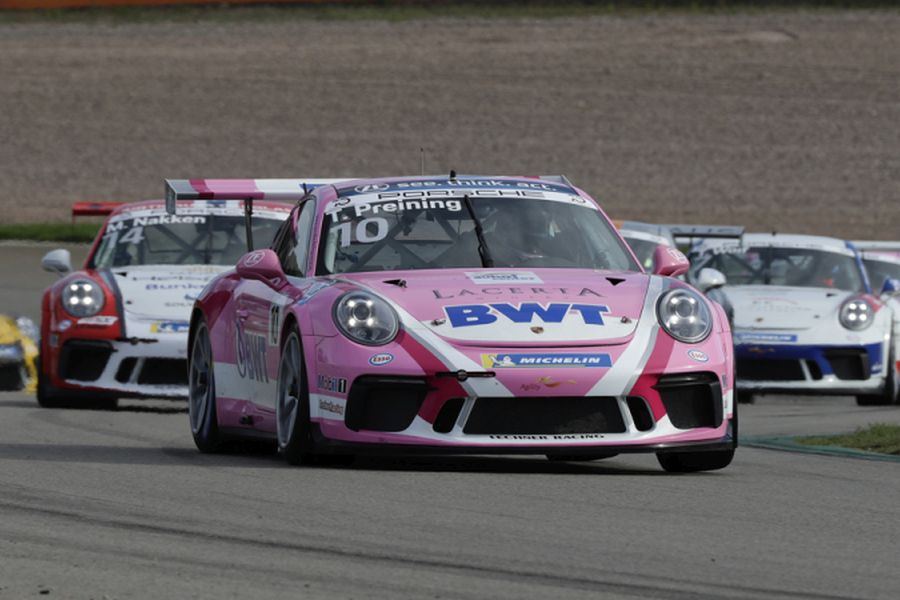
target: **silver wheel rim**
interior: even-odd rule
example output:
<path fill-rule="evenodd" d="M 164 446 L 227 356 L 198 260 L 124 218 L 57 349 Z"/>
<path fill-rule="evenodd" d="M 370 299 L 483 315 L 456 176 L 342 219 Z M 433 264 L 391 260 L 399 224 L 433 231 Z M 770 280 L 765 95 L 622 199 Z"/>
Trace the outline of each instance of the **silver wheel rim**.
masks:
<path fill-rule="evenodd" d="M 212 369 L 210 354 L 208 331 L 206 327 L 202 326 L 198 330 L 193 344 L 189 377 L 189 399 L 188 406 L 192 432 L 196 434 L 202 429 L 211 401 L 211 396 L 213 392 L 212 379 Z"/>
<path fill-rule="evenodd" d="M 282 356 L 279 370 L 278 391 L 278 398 L 276 406 L 277 435 L 279 447 L 283 449 L 287 446 L 295 427 L 299 408 L 300 388 L 301 379 L 300 374 L 300 359 L 299 344 L 296 335 L 291 335 L 288 339 Z"/>

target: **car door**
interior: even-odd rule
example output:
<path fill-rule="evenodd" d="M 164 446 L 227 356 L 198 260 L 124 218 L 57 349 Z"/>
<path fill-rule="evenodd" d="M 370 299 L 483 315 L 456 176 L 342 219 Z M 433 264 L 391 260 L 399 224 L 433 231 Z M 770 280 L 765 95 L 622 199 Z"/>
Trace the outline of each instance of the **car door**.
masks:
<path fill-rule="evenodd" d="M 271 414 L 275 410 L 278 370 L 280 356 L 281 328 L 286 307 L 291 299 L 280 291 L 282 284 L 266 280 L 245 279 L 240 283 L 235 293 L 238 319 L 237 348 L 238 372 L 245 387 L 245 397 L 258 412 Z M 273 248 L 286 275 L 300 277 L 304 276 L 309 251 L 308 247 L 315 211 L 315 201 L 307 200 L 298 204 L 273 242 Z"/>

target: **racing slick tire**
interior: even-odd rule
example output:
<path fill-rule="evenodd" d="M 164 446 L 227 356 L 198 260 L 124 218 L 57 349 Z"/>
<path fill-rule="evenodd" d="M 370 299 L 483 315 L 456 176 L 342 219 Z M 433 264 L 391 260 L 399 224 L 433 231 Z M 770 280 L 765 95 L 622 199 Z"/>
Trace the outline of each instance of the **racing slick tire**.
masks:
<path fill-rule="evenodd" d="M 309 392 L 299 333 L 296 326 L 292 324 L 287 328 L 279 363 L 276 404 L 276 422 L 278 446 L 287 462 L 292 465 L 307 465 L 317 463 L 310 419 Z"/>
<path fill-rule="evenodd" d="M 896 383 L 896 369 L 893 354 L 891 354 L 890 359 L 887 363 L 888 374 L 885 380 L 883 392 L 875 394 L 856 395 L 856 401 L 858 406 L 879 406 L 890 405 L 898 402 L 897 388 Z"/>
<path fill-rule="evenodd" d="M 214 365 L 208 327 L 205 320 L 201 318 L 192 340 L 188 369 L 188 410 L 191 429 L 195 444 L 202 453 L 214 453 L 222 450 L 223 442 L 218 425 Z"/>
<path fill-rule="evenodd" d="M 67 394 L 56 389 L 49 383 L 48 378 L 43 371 L 41 358 L 37 358 L 37 385 L 36 398 L 38 405 L 43 408 L 62 409 L 70 408 L 75 409 L 116 410 L 118 403 L 118 398 L 87 398 L 81 395 Z"/>
<path fill-rule="evenodd" d="M 666 472 L 684 473 L 724 469 L 732 462 L 735 451 L 733 448 L 728 450 L 718 451 L 682 452 L 672 452 L 658 453 L 657 458 L 660 465 Z"/>

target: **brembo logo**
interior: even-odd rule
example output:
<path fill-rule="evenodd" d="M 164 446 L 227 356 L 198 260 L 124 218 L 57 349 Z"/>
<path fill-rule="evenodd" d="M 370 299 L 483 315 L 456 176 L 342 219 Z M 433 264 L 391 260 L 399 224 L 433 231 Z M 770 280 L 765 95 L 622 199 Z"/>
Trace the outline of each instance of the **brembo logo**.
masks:
<path fill-rule="evenodd" d="M 509 303 L 478 304 L 451 306 L 445 307 L 445 312 L 452 327 L 460 327 L 484 325 L 494 323 L 503 318 L 514 323 L 532 323 L 536 320 L 545 323 L 562 323 L 569 312 L 579 312 L 584 325 L 604 325 L 602 314 L 610 312 L 606 305 L 560 303 L 550 303 L 545 306 L 539 303 L 529 302 L 517 306 Z"/>

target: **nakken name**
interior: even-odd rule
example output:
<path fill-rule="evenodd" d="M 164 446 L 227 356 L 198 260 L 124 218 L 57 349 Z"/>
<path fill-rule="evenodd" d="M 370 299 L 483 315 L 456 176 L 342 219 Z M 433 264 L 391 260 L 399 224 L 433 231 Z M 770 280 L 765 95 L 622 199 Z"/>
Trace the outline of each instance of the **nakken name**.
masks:
<path fill-rule="evenodd" d="M 514 323 L 532 323 L 536 317 L 539 322 L 550 323 L 562 323 L 570 311 L 579 312 L 585 325 L 604 325 L 602 314 L 610 312 L 606 305 L 562 303 L 551 303 L 545 306 L 537 302 L 523 303 L 518 306 L 508 303 L 479 304 L 448 306 L 443 309 L 452 327 L 461 327 L 483 325 L 494 323 L 499 319 L 498 313 Z"/>

